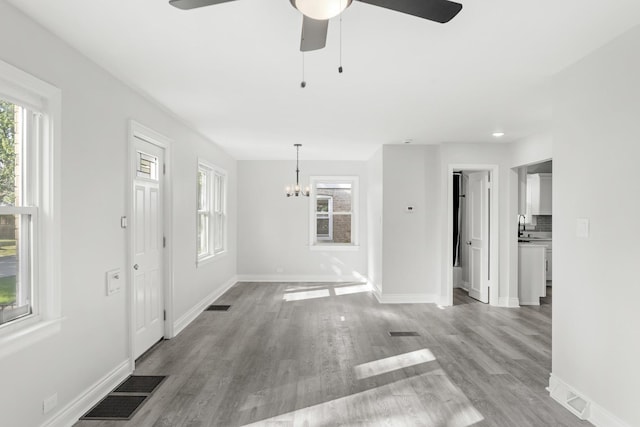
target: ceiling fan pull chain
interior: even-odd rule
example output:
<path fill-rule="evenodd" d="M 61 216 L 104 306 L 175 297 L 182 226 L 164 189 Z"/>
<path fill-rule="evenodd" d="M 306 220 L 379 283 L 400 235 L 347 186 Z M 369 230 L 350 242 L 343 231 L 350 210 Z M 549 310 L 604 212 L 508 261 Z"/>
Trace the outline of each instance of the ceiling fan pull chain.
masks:
<path fill-rule="evenodd" d="M 343 73 L 342 60 L 342 14 L 340 14 L 339 23 L 340 23 L 339 27 L 339 42 L 340 44 L 339 49 L 339 66 L 338 71 L 339 73 Z M 343 1 L 345 0 L 340 0 Z"/>
<path fill-rule="evenodd" d="M 301 85 L 300 83 L 301 88 L 305 88 L 306 87 L 305 74 L 305 55 L 303 51 L 302 53 L 302 78 Z"/>

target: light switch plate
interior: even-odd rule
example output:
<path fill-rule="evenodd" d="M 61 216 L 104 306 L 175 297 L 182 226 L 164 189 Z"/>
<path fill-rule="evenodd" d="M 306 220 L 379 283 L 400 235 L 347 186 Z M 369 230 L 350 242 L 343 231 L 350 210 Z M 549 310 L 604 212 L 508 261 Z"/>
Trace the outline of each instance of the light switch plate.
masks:
<path fill-rule="evenodd" d="M 576 221 L 576 237 L 581 238 L 588 238 L 589 236 L 589 219 L 585 218 L 577 218 Z"/>

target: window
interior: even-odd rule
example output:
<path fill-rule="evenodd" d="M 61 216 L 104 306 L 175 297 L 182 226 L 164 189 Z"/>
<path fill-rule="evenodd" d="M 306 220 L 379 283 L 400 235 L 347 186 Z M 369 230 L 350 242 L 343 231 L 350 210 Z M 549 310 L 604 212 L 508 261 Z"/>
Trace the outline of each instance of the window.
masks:
<path fill-rule="evenodd" d="M 33 186 L 29 175 L 33 167 L 32 150 L 28 143 L 36 137 L 30 133 L 38 127 L 39 115 L 20 106 L 0 99 L 0 325 L 32 314 L 32 281 L 33 277 L 31 268 L 32 260 L 33 234 L 37 213 L 37 206 L 33 201 Z"/>
<path fill-rule="evenodd" d="M 321 246 L 323 250 L 330 248 L 342 249 L 352 247 L 358 247 L 357 212 L 358 177 L 311 177 L 312 193 L 310 199 L 311 205 L 310 210 L 311 214 L 310 241 L 312 249 Z"/>
<path fill-rule="evenodd" d="M 58 121 L 60 114 L 60 92 L 55 88 L 5 63 L 0 60 L 0 347 L 4 351 L 17 346 L 2 345 L 7 340 L 18 340 L 25 343 L 36 335 L 24 333 L 39 330 L 45 331 L 60 319 L 59 244 L 59 221 L 57 213 L 58 176 L 56 143 L 59 130 L 52 125 Z"/>
<path fill-rule="evenodd" d="M 199 264 L 207 260 L 213 259 L 217 255 L 224 253 L 226 249 L 226 225 L 227 221 L 226 214 L 226 172 L 216 167 L 199 161 L 197 179 L 197 259 Z"/>

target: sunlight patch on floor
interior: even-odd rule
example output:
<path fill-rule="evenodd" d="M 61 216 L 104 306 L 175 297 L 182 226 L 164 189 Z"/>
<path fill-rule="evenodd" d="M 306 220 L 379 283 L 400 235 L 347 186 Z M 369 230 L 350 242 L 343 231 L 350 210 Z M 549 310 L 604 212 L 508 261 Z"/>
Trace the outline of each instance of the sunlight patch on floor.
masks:
<path fill-rule="evenodd" d="M 342 287 L 337 287 L 333 290 L 337 296 L 352 294 L 358 293 L 369 292 L 371 287 L 367 284 L 361 284 L 359 285 L 348 286 Z"/>
<path fill-rule="evenodd" d="M 328 284 L 311 285 L 299 284 L 301 285 L 291 285 L 286 288 L 283 300 L 286 301 L 299 301 L 318 298 L 323 298 L 333 296 L 340 296 L 367 292 L 371 292 L 371 286 L 367 283 L 346 283 Z"/>
<path fill-rule="evenodd" d="M 350 425 L 373 426 L 381 425 L 403 427 L 417 425 L 440 427 L 470 427 L 484 419 L 458 387 L 445 375 L 422 374 L 396 381 L 357 393 L 283 413 L 242 425 L 250 427 L 282 425 L 293 426 L 329 426 Z M 243 406 L 243 410 L 254 414 L 259 411 L 260 403 L 254 402 L 259 404 L 253 408 Z M 298 402 L 305 400 L 305 396 L 298 394 Z M 425 408 L 417 412 L 411 409 L 419 406 Z M 269 396 L 279 396 L 270 389 Z M 297 387 L 299 392 L 305 388 Z"/>
<path fill-rule="evenodd" d="M 437 359 L 429 349 L 423 349 L 394 356 L 358 365 L 354 367 L 356 378 L 363 379 L 375 376 L 412 366 L 433 361 Z"/>

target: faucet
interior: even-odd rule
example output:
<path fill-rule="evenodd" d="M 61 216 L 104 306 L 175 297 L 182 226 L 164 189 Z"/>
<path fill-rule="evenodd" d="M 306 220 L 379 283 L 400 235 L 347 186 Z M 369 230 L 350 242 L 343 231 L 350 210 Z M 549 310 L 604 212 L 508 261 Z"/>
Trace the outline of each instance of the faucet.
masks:
<path fill-rule="evenodd" d="M 519 216 L 518 214 L 518 237 L 522 237 L 524 233 L 525 229 L 525 223 L 526 219 L 525 215 L 520 214 Z"/>

